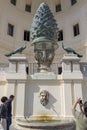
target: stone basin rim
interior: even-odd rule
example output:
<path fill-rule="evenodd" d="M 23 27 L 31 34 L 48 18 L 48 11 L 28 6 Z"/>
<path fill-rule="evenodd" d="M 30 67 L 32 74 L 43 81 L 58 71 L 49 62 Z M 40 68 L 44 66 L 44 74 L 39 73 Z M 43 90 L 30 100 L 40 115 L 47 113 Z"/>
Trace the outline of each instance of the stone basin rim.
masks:
<path fill-rule="evenodd" d="M 66 121 L 65 119 L 65 122 L 42 122 L 44 123 L 40 122 L 35 122 L 37 123 L 33 122 L 23 122 L 23 119 L 22 121 L 17 119 L 16 121 L 17 125 L 22 126 L 20 127 L 34 128 L 48 128 L 52 127 L 50 128 L 55 127 L 59 127 L 57 128 L 66 127 L 70 127 L 75 126 L 75 121 L 73 120 L 68 120 Z M 58 120 L 57 119 L 57 121 L 58 121 Z"/>

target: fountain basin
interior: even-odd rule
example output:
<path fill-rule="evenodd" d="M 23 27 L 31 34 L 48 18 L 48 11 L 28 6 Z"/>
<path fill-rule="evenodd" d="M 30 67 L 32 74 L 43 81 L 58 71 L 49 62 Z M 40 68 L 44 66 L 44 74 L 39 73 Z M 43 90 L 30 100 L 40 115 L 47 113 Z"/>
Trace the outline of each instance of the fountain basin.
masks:
<path fill-rule="evenodd" d="M 36 120 L 31 120 L 21 119 L 17 119 L 16 122 L 18 126 L 18 130 L 75 130 L 76 127 L 75 122 L 74 120 L 52 120 L 48 121 L 46 120 L 42 121 Z"/>

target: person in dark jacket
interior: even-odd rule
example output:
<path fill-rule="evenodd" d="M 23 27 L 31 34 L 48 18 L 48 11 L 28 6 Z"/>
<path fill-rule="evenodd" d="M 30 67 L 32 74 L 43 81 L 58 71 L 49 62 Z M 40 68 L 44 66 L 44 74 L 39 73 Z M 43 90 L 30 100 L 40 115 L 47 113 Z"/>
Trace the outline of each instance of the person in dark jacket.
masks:
<path fill-rule="evenodd" d="M 3 130 L 7 130 L 7 109 L 6 102 L 8 98 L 5 96 L 4 95 L 1 99 L 2 104 L 0 106 L 0 112 L 1 124 L 3 128 Z"/>
<path fill-rule="evenodd" d="M 14 95 L 10 95 L 10 96 L 6 103 L 7 109 L 7 130 L 9 130 L 10 126 L 12 122 L 12 101 L 13 101 L 15 96 Z"/>

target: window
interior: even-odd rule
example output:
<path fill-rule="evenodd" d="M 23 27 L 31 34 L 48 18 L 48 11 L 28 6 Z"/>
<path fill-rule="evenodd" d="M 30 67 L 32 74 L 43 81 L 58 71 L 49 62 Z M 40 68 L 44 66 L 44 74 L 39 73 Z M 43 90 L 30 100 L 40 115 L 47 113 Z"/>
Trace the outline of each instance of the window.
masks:
<path fill-rule="evenodd" d="M 16 5 L 16 0 L 11 0 L 10 2 L 14 5 Z"/>
<path fill-rule="evenodd" d="M 56 5 L 56 12 L 62 11 L 61 10 L 61 4 L 57 4 L 59 5 Z"/>
<path fill-rule="evenodd" d="M 10 24 L 8 24 L 8 28 L 7 33 L 8 35 L 13 36 L 14 32 L 14 25 Z"/>
<path fill-rule="evenodd" d="M 24 34 L 24 40 L 26 41 L 30 41 L 30 31 L 26 31 L 25 29 Z"/>
<path fill-rule="evenodd" d="M 63 39 L 63 30 L 60 30 L 59 33 L 58 41 L 62 41 Z"/>
<path fill-rule="evenodd" d="M 58 67 L 58 74 L 61 74 L 62 72 L 62 67 Z"/>
<path fill-rule="evenodd" d="M 79 29 L 79 24 L 75 24 L 73 27 L 73 32 L 75 37 L 76 36 L 80 34 Z"/>
<path fill-rule="evenodd" d="M 77 1 L 78 0 L 71 0 L 71 5 L 74 5 Z"/>
<path fill-rule="evenodd" d="M 31 12 L 31 5 L 26 4 L 25 9 L 25 11 L 30 12 Z"/>
<path fill-rule="evenodd" d="M 30 68 L 26 67 L 26 74 L 29 74 L 29 69 Z"/>

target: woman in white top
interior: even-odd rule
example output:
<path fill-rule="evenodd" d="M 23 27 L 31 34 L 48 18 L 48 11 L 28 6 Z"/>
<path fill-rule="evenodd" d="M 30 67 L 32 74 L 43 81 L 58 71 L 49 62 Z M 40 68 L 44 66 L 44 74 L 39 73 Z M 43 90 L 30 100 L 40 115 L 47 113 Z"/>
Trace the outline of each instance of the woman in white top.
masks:
<path fill-rule="evenodd" d="M 87 102 L 86 102 L 83 104 L 81 99 L 79 97 L 79 100 L 78 98 L 72 106 L 72 112 L 76 120 L 76 130 L 87 130 Z M 79 112 L 76 108 L 78 104 L 80 108 L 80 110 Z"/>

